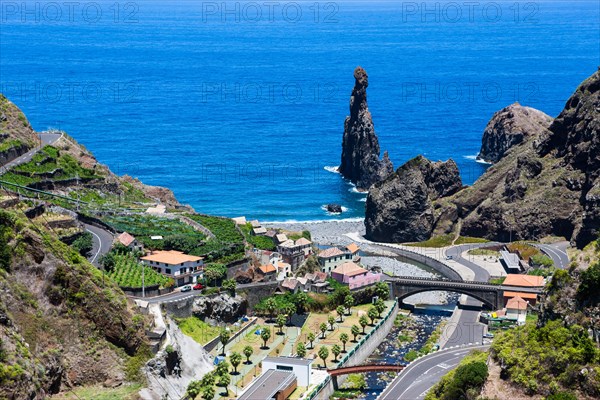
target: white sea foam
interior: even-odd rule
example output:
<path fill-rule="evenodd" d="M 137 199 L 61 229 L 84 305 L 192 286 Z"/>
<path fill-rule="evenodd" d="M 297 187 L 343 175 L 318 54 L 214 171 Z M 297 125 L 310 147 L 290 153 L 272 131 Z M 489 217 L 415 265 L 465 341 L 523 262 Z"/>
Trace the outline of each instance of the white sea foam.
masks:
<path fill-rule="evenodd" d="M 365 197 L 358 200 L 361 202 L 366 202 L 367 201 L 367 197 Z"/>
<path fill-rule="evenodd" d="M 492 163 L 486 161 L 478 157 L 478 155 L 466 155 L 468 156 L 464 156 L 464 158 L 475 161 L 475 162 L 486 165 L 491 165 Z"/>
<path fill-rule="evenodd" d="M 358 190 L 354 184 L 352 184 L 352 186 L 348 191 L 352 193 L 354 193 L 365 194 L 369 192 L 367 191 L 362 191 Z"/>
<path fill-rule="evenodd" d="M 327 211 L 327 205 L 322 205 L 321 208 L 323 210 L 328 214 L 326 215 L 338 215 L 342 213 L 334 213 Z M 343 206 L 341 206 L 342 212 L 347 212 L 349 209 L 347 207 Z"/>
<path fill-rule="evenodd" d="M 293 219 L 277 221 L 262 221 L 263 225 L 270 226 L 275 226 L 278 224 L 321 224 L 335 222 L 361 222 L 365 219 L 362 217 L 351 217 L 353 218 L 326 219 L 302 221 L 303 220 L 297 220 Z M 333 215 L 340 215 L 338 214 L 330 214 Z"/>
<path fill-rule="evenodd" d="M 329 172 L 339 174 L 340 172 L 338 170 L 339 166 L 325 166 L 324 169 Z"/>

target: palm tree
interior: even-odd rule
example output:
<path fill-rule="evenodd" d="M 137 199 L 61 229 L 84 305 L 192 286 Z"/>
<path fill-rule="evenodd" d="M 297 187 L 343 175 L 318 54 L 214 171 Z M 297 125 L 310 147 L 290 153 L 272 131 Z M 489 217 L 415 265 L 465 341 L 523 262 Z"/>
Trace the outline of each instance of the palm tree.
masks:
<path fill-rule="evenodd" d="M 237 374 L 237 368 L 241 362 L 242 358 L 241 354 L 237 352 L 233 352 L 230 356 L 230 362 L 234 369 L 234 374 Z"/>
<path fill-rule="evenodd" d="M 313 343 L 316 338 L 316 336 L 313 332 L 309 332 L 311 333 L 308 333 L 307 340 L 308 340 L 310 344 L 310 348 L 312 349 L 313 347 Z"/>
<path fill-rule="evenodd" d="M 334 346 L 333 344 L 332 350 L 331 350 L 334 356 L 334 362 L 337 362 L 337 358 L 340 353 L 341 353 L 341 349 L 339 345 L 335 344 Z"/>
<path fill-rule="evenodd" d="M 247 364 L 251 364 L 250 359 L 253 353 L 253 348 L 249 345 L 248 345 L 244 347 L 243 351 L 244 355 L 247 359 Z"/>
<path fill-rule="evenodd" d="M 345 308 L 341 305 L 337 307 L 336 311 L 338 315 L 340 320 L 339 321 L 340 323 L 343 322 L 343 317 L 345 310 Z"/>
<path fill-rule="evenodd" d="M 290 303 L 288 303 L 284 308 L 284 310 L 287 315 L 288 319 L 288 323 L 291 325 L 291 320 L 292 316 L 296 313 L 296 307 L 294 304 Z"/>
<path fill-rule="evenodd" d="M 348 315 L 350 315 L 351 311 L 351 308 L 354 304 L 354 298 L 352 294 L 349 294 L 345 296 L 344 302 L 344 306 L 346 307 Z"/>
<path fill-rule="evenodd" d="M 323 346 L 319 349 L 318 353 L 319 359 L 320 357 L 323 361 L 323 364 L 326 369 L 326 359 L 328 358 L 329 354 L 327 347 Z"/>
<path fill-rule="evenodd" d="M 306 310 L 306 306 L 308 302 L 309 299 L 307 294 L 303 292 L 300 292 L 300 293 L 296 295 L 295 302 L 296 307 L 299 314 L 301 314 Z"/>
<path fill-rule="evenodd" d="M 286 316 L 282 314 L 277 315 L 276 324 L 279 329 L 279 334 L 283 334 L 282 329 L 286 322 Z"/>
<path fill-rule="evenodd" d="M 349 337 L 346 333 L 342 333 L 339 338 L 343 345 L 343 353 L 347 352 L 346 351 L 345 348 L 346 344 L 349 339 Z"/>
<path fill-rule="evenodd" d="M 269 314 L 270 319 L 272 322 L 274 313 L 277 308 L 277 305 L 274 299 L 271 297 L 266 300 L 265 307 Z"/>
<path fill-rule="evenodd" d="M 325 337 L 325 333 L 327 330 L 327 325 L 325 323 L 321 323 L 319 328 L 322 334 L 322 338 L 324 339 Z"/>
<path fill-rule="evenodd" d="M 351 333 L 352 333 L 354 337 L 353 341 L 356 342 L 356 338 L 359 334 L 360 332 L 360 328 L 356 325 L 352 325 L 351 329 Z"/>
<path fill-rule="evenodd" d="M 306 356 L 306 348 L 304 344 L 305 343 L 300 342 L 297 346 L 297 353 L 298 357 L 303 358 Z"/>
<path fill-rule="evenodd" d="M 377 311 L 379 319 L 380 317 L 381 319 L 381 313 L 386 310 L 386 306 L 383 300 L 382 299 L 378 299 L 375 304 L 374 306 Z"/>
<path fill-rule="evenodd" d="M 263 340 L 264 344 L 263 348 L 268 348 L 267 346 L 267 342 L 271 336 L 270 330 L 268 327 L 264 327 L 261 332 L 261 339 Z"/>
<path fill-rule="evenodd" d="M 368 324 L 368 321 L 367 316 L 363 315 L 359 318 L 359 324 L 361 325 L 362 329 L 362 333 L 364 336 L 365 332 L 365 328 Z"/>
<path fill-rule="evenodd" d="M 375 307 L 371 307 L 368 311 L 368 316 L 371 320 L 371 325 L 374 325 L 374 322 L 378 315 L 377 311 Z"/>
<path fill-rule="evenodd" d="M 330 326 L 330 330 L 333 331 L 334 327 L 335 319 L 333 315 L 330 315 L 328 318 L 328 323 Z"/>
<path fill-rule="evenodd" d="M 225 354 L 225 347 L 228 342 L 230 338 L 230 332 L 224 329 L 220 332 L 219 338 L 220 342 L 223 346 L 222 353 L 223 357 Z"/>
<path fill-rule="evenodd" d="M 208 400 L 212 400 L 214 398 L 215 394 L 215 390 L 213 386 L 206 386 L 202 391 L 202 399 Z"/>

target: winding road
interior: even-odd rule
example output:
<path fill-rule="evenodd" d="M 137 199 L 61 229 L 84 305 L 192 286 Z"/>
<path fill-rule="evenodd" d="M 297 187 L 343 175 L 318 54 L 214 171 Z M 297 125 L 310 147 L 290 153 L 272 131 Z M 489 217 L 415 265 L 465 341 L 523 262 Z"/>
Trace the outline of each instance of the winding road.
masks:
<path fill-rule="evenodd" d="M 112 234 L 106 230 L 87 224 L 83 224 L 86 231 L 92 234 L 93 246 L 91 253 L 88 259 L 91 263 L 97 267 L 99 267 L 99 260 L 101 256 L 109 252 L 114 238 Z"/>
<path fill-rule="evenodd" d="M 10 169 L 14 167 L 27 162 L 31 160 L 34 155 L 40 151 L 43 146 L 47 145 L 51 145 L 55 143 L 62 138 L 63 134 L 51 133 L 39 133 L 38 136 L 40 141 L 40 145 L 27 152 L 11 161 L 1 166 L 0 167 L 0 174 L 6 173 Z"/>

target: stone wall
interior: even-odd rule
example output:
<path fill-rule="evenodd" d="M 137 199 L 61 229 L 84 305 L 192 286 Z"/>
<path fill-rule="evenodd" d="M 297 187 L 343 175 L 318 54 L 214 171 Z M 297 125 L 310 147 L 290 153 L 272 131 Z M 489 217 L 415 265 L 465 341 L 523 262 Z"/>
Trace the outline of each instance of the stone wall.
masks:
<path fill-rule="evenodd" d="M 246 286 L 237 290 L 238 293 L 246 298 L 248 302 L 249 311 L 250 310 L 263 299 L 272 295 L 278 286 L 278 281 L 273 281 L 275 282 L 260 283 L 253 286 Z"/>

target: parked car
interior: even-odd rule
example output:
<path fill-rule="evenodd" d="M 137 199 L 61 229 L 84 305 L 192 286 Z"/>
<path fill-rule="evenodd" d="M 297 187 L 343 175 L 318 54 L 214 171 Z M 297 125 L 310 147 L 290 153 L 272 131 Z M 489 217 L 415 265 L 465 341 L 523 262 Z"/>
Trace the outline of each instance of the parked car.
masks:
<path fill-rule="evenodd" d="M 193 290 L 200 290 L 204 289 L 204 287 L 201 283 L 197 283 L 197 284 L 193 286 Z"/>
<path fill-rule="evenodd" d="M 484 333 L 484 338 L 494 338 L 494 334 L 490 333 L 486 333 L 485 335 Z"/>
<path fill-rule="evenodd" d="M 186 285 L 182 287 L 180 291 L 183 292 L 191 291 L 192 290 L 192 286 L 190 285 Z"/>
<path fill-rule="evenodd" d="M 447 255 L 446 258 L 446 260 L 451 260 L 454 258 L 450 255 Z"/>

